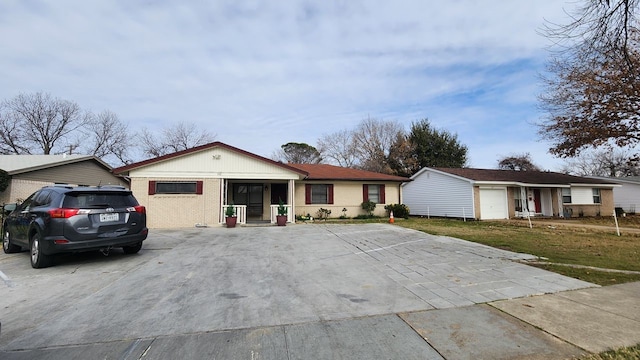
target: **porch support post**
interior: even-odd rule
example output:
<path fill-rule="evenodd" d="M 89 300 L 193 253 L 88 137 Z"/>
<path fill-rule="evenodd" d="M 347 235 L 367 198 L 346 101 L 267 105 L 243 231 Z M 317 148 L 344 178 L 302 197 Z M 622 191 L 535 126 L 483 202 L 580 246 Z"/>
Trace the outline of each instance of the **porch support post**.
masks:
<path fill-rule="evenodd" d="M 225 215 L 223 210 L 223 206 L 225 205 L 227 200 L 227 196 L 228 180 L 223 178 L 221 182 L 220 180 L 220 201 L 219 205 L 220 223 L 221 224 L 225 222 Z"/>
<path fill-rule="evenodd" d="M 288 221 L 292 223 L 295 223 L 295 180 L 291 179 L 290 181 L 289 179 L 288 190 L 288 196 L 291 207 L 291 211 L 289 212 L 289 216 Z"/>
<path fill-rule="evenodd" d="M 529 203 L 528 198 L 526 192 L 526 187 L 522 186 L 520 187 L 521 193 L 521 197 L 522 205 L 524 205 L 526 204 L 526 206 L 527 207 L 523 206 L 523 211 L 526 209 L 527 213 L 527 217 L 529 213 Z"/>

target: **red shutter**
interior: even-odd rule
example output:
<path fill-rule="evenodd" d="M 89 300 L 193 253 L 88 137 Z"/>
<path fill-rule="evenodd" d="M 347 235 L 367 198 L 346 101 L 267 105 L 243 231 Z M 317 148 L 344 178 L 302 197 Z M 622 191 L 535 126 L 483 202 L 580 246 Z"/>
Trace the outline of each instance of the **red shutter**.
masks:
<path fill-rule="evenodd" d="M 305 204 L 311 204 L 311 185 L 309 184 L 305 184 Z"/>
<path fill-rule="evenodd" d="M 368 195 L 368 186 L 367 184 L 363 184 L 363 202 L 367 202 L 369 198 Z"/>
<path fill-rule="evenodd" d="M 385 195 L 385 185 L 383 184 L 381 184 L 379 190 L 380 190 L 380 194 L 379 196 L 381 205 L 382 204 L 386 204 Z"/>
<path fill-rule="evenodd" d="M 331 185 L 328 185 L 328 204 L 333 204 L 334 202 L 334 197 L 333 184 L 329 184 Z"/>
<path fill-rule="evenodd" d="M 156 190 L 156 181 L 149 181 L 148 188 L 148 195 L 154 195 Z"/>
<path fill-rule="evenodd" d="M 197 181 L 196 184 L 196 194 L 200 195 L 203 194 L 203 181 Z"/>

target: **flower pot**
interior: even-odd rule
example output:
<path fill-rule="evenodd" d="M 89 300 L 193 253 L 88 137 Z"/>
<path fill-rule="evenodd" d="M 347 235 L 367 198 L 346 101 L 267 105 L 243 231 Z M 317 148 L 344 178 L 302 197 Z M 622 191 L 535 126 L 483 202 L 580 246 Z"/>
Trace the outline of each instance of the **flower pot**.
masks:
<path fill-rule="evenodd" d="M 237 217 L 234 216 L 230 217 L 229 216 L 225 218 L 227 228 L 234 228 L 236 225 L 237 221 Z"/>
<path fill-rule="evenodd" d="M 277 215 L 276 217 L 278 227 L 279 226 L 286 226 L 287 219 L 287 215 Z"/>

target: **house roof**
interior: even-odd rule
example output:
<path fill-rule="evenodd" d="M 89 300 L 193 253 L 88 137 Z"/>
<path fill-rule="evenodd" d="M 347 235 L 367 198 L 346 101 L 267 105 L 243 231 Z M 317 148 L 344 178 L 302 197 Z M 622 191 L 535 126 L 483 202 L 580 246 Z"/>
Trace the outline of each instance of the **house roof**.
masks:
<path fill-rule="evenodd" d="M 407 182 L 411 179 L 403 177 L 356 169 L 348 168 L 325 164 L 288 164 L 291 166 L 306 172 L 308 175 L 305 180 L 336 180 L 359 181 L 380 181 L 403 182 Z"/>
<path fill-rule="evenodd" d="M 68 164 L 91 160 L 96 162 L 107 170 L 111 170 L 111 167 L 95 156 L 89 155 L 68 155 L 64 154 L 62 155 L 0 155 L 0 169 L 4 170 L 11 175 L 25 173 Z"/>
<path fill-rule="evenodd" d="M 590 176 L 590 178 L 608 181 L 612 181 L 618 183 L 623 183 L 640 185 L 640 176 L 617 177 L 608 177 Z"/>
<path fill-rule="evenodd" d="M 213 142 L 207 144 L 161 156 L 134 163 L 113 169 L 114 174 L 125 174 L 131 170 L 174 159 L 198 152 L 218 147 L 219 148 L 223 148 L 238 153 L 251 157 L 260 161 L 264 161 L 290 171 L 296 172 L 306 176 L 308 174 L 304 171 L 289 165 L 266 158 L 246 151 L 220 142 Z"/>
<path fill-rule="evenodd" d="M 614 185 L 617 183 L 603 180 L 597 180 L 592 178 L 582 177 L 547 171 L 523 171 L 505 170 L 487 169 L 465 168 L 432 168 L 435 170 L 476 181 L 497 182 L 513 182 L 531 184 L 546 184 L 550 185 L 557 184 L 565 185 L 572 184 L 601 184 Z"/>

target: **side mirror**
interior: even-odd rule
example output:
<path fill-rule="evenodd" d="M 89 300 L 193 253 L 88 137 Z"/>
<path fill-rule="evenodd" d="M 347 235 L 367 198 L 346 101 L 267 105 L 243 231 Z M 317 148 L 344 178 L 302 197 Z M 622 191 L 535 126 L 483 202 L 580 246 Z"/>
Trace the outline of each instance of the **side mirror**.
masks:
<path fill-rule="evenodd" d="M 16 209 L 18 204 L 14 203 L 10 204 L 6 204 L 3 206 L 3 210 L 4 214 L 8 214 L 15 210 Z"/>

